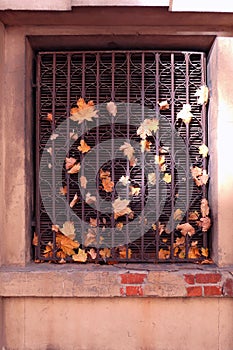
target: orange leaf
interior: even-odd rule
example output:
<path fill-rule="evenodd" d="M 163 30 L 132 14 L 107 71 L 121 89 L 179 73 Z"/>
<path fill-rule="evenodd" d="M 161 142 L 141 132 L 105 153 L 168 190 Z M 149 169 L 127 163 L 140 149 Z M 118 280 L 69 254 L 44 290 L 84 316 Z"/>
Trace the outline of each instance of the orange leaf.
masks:
<path fill-rule="evenodd" d="M 81 140 L 80 142 L 80 146 L 77 147 L 78 150 L 83 153 L 83 154 L 88 152 L 91 148 L 84 140 Z"/>
<path fill-rule="evenodd" d="M 73 108 L 72 108 L 70 112 L 71 114 L 70 118 L 73 120 L 78 122 L 79 124 L 86 120 L 87 121 L 92 121 L 92 119 L 98 117 L 98 112 L 95 108 L 93 101 L 90 101 L 87 103 L 86 104 L 83 98 L 80 98 L 77 102 L 77 106 L 79 107 Z"/>
<path fill-rule="evenodd" d="M 81 165 L 80 167 L 80 163 L 78 163 L 74 165 L 68 172 L 68 174 L 74 174 L 79 172 Z"/>
<path fill-rule="evenodd" d="M 128 249 L 125 247 L 120 247 L 119 250 L 119 255 L 121 259 L 126 259 L 127 257 L 127 251 L 128 253 L 128 259 L 130 259 L 132 255 L 132 251 L 129 247 Z"/>
<path fill-rule="evenodd" d="M 80 179 L 80 181 L 81 187 L 86 189 L 87 182 L 88 182 L 86 177 L 85 176 L 81 176 Z"/>
<path fill-rule="evenodd" d="M 110 258 L 111 256 L 111 251 L 110 249 L 105 247 L 104 249 L 100 249 L 99 251 L 99 255 L 105 260 L 106 258 Z"/>
<path fill-rule="evenodd" d="M 65 195 L 67 194 L 67 186 L 63 186 L 65 187 L 60 187 L 60 194 Z"/>
<path fill-rule="evenodd" d="M 51 113 L 47 113 L 47 115 L 46 120 L 50 122 L 54 121 L 53 120 L 53 114 Z"/>
<path fill-rule="evenodd" d="M 200 208 L 202 216 L 203 217 L 205 217 L 209 215 L 209 209 L 208 200 L 204 198 L 201 200 L 201 204 Z"/>
<path fill-rule="evenodd" d="M 169 104 L 167 100 L 159 102 L 158 103 L 158 104 L 160 108 L 160 110 L 165 110 L 169 109 Z"/>
<path fill-rule="evenodd" d="M 195 234 L 195 230 L 193 226 L 192 225 L 188 223 L 184 223 L 184 224 L 177 225 L 177 229 L 180 230 L 182 235 L 185 236 L 188 234 L 189 236 L 193 236 L 191 235 Z"/>
<path fill-rule="evenodd" d="M 196 211 L 192 212 L 190 212 L 189 215 L 189 220 L 194 221 L 198 220 L 199 216 L 198 212 Z"/>
<path fill-rule="evenodd" d="M 32 242 L 32 243 L 34 246 L 38 246 L 38 242 L 39 244 L 38 240 L 38 236 L 34 231 L 34 236 Z"/>
<path fill-rule="evenodd" d="M 64 253 L 70 256 L 74 254 L 75 254 L 74 249 L 76 249 L 81 245 L 76 241 L 74 241 L 70 238 L 66 236 L 61 233 L 58 232 L 56 235 L 56 243 L 57 247 L 61 249 Z"/>
<path fill-rule="evenodd" d="M 79 248 L 78 254 L 73 254 L 72 257 L 73 261 L 78 262 L 86 262 L 87 258 L 87 253 L 85 252 L 86 251 Z"/>
<path fill-rule="evenodd" d="M 75 204 L 79 201 L 79 197 L 78 197 L 77 193 L 76 193 L 73 198 L 71 202 L 70 203 L 70 207 L 73 208 Z"/>
<path fill-rule="evenodd" d="M 107 192 L 112 192 L 114 187 L 114 182 L 111 181 L 111 178 L 106 178 L 102 179 L 102 182 L 103 190 Z"/>
<path fill-rule="evenodd" d="M 199 248 L 197 247 L 190 247 L 188 253 L 188 258 L 192 259 L 196 259 L 200 257 L 201 255 L 199 251 Z"/>
<path fill-rule="evenodd" d="M 208 258 L 209 254 L 209 252 L 208 248 L 206 248 L 202 247 L 201 250 L 201 255 L 207 258 Z"/>
<path fill-rule="evenodd" d="M 159 259 L 169 259 L 170 257 L 170 250 L 166 250 L 161 248 L 159 251 Z"/>
<path fill-rule="evenodd" d="M 66 170 L 71 169 L 74 165 L 76 163 L 76 159 L 72 157 L 68 158 L 66 158 Z"/>

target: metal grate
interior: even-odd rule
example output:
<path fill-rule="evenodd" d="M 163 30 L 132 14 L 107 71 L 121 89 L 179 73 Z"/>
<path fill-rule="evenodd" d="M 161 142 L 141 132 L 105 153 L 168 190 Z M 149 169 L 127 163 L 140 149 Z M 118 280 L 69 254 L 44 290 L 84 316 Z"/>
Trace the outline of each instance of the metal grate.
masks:
<path fill-rule="evenodd" d="M 199 147 L 207 142 L 206 106 L 197 103 L 196 90 L 205 84 L 205 54 L 198 52 L 114 51 L 85 52 L 40 52 L 37 57 L 37 91 L 36 188 L 36 231 L 38 238 L 35 254 L 37 259 L 44 261 L 82 261 L 115 263 L 120 262 L 173 262 L 202 260 L 201 249 L 207 249 L 207 234 L 200 225 L 201 212 L 200 208 L 201 200 L 207 196 L 207 185 L 196 186 L 190 168 L 207 169 L 207 158 L 199 154 Z M 70 110 L 77 106 L 77 102 L 82 97 L 86 103 L 92 100 L 99 116 L 79 123 L 70 119 Z M 159 127 L 144 139 L 138 131 L 144 120 L 159 120 Z M 192 117 L 189 124 L 176 117 L 185 104 L 190 104 Z M 113 210 L 113 205 L 119 197 L 128 207 L 122 215 L 116 215 Z M 66 158 L 71 158 L 81 165 L 79 172 L 69 175 Z M 130 158 L 120 147 L 125 141 L 134 148 L 134 155 Z M 195 231 L 184 233 L 177 226 L 189 222 Z M 90 147 L 87 152 L 79 149 L 81 139 Z M 78 200 L 71 209 L 70 203 L 77 193 Z M 110 187 L 107 191 L 103 184 L 104 176 Z M 108 110 L 110 106 L 117 107 L 117 114 Z M 61 194 L 61 188 L 66 189 L 65 193 Z M 82 180 L 88 180 L 86 187 Z M 68 236 L 67 247 L 64 240 Z"/>

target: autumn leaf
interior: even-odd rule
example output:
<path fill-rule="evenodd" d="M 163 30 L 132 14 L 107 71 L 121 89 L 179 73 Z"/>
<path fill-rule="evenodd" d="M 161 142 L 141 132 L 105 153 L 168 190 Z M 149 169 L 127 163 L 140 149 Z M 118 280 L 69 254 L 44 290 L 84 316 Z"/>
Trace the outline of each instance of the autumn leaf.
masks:
<path fill-rule="evenodd" d="M 131 213 L 131 209 L 128 206 L 130 202 L 130 200 L 124 199 L 120 199 L 120 197 L 118 197 L 112 204 L 112 205 L 114 212 L 114 218 L 116 219 L 121 216 L 126 215 Z"/>
<path fill-rule="evenodd" d="M 207 86 L 203 85 L 196 91 L 195 96 L 199 97 L 198 98 L 197 103 L 201 105 L 206 104 L 207 104 L 208 100 L 209 91 Z"/>
<path fill-rule="evenodd" d="M 190 221 L 194 221 L 198 220 L 199 216 L 198 212 L 196 211 L 192 212 L 190 212 L 189 215 L 189 219 Z"/>
<path fill-rule="evenodd" d="M 161 235 L 165 230 L 165 224 L 161 224 L 159 221 L 158 230 L 159 235 Z M 152 224 L 152 228 L 155 232 L 157 229 L 157 225 L 156 224 Z"/>
<path fill-rule="evenodd" d="M 59 232 L 59 226 L 58 225 L 54 225 L 53 223 L 52 227 L 52 231 Z"/>
<path fill-rule="evenodd" d="M 53 133 L 52 134 L 50 137 L 51 142 L 52 141 L 57 139 L 58 136 L 59 138 L 59 134 Z"/>
<path fill-rule="evenodd" d="M 147 141 L 149 140 L 144 139 L 140 141 L 141 147 L 141 151 L 142 153 L 146 151 L 149 152 L 150 150 L 151 142 Z"/>
<path fill-rule="evenodd" d="M 47 115 L 46 120 L 52 123 L 53 119 L 53 114 L 51 113 L 47 113 Z"/>
<path fill-rule="evenodd" d="M 72 209 L 77 202 L 78 202 L 79 198 L 77 194 L 78 193 L 76 193 L 73 198 L 71 202 L 70 201 L 70 206 Z"/>
<path fill-rule="evenodd" d="M 205 198 L 204 197 L 201 201 L 200 211 L 201 210 L 202 217 L 205 217 L 209 215 L 209 209 L 208 200 Z"/>
<path fill-rule="evenodd" d="M 112 115 L 114 118 L 117 114 L 117 108 L 116 104 L 112 101 L 111 101 L 107 103 L 106 108 L 110 115 Z"/>
<path fill-rule="evenodd" d="M 66 221 L 63 225 L 62 228 L 59 227 L 60 232 L 63 233 L 63 234 L 71 239 L 74 239 L 76 235 L 75 234 L 75 230 L 74 223 L 70 221 Z"/>
<path fill-rule="evenodd" d="M 114 182 L 110 180 L 112 179 L 108 177 L 103 179 L 102 178 L 102 183 L 103 189 L 104 191 L 109 193 L 113 191 L 114 186 Z"/>
<path fill-rule="evenodd" d="M 136 187 L 130 186 L 130 191 L 131 189 L 130 195 L 134 196 L 138 196 L 140 193 L 141 189 L 138 187 Z"/>
<path fill-rule="evenodd" d="M 178 208 L 174 213 L 173 218 L 174 216 L 174 220 L 178 221 L 182 220 L 183 216 L 183 211 L 182 210 Z"/>
<path fill-rule="evenodd" d="M 77 147 L 78 150 L 83 153 L 83 154 L 88 152 L 91 148 L 85 141 L 86 140 L 80 140 L 80 146 Z"/>
<path fill-rule="evenodd" d="M 171 175 L 167 173 L 165 173 L 163 178 L 163 182 L 164 181 L 167 183 L 171 183 Z"/>
<path fill-rule="evenodd" d="M 174 247 L 178 247 L 184 245 L 185 243 L 185 237 L 183 236 L 181 237 L 177 237 L 175 243 L 174 242 Z"/>
<path fill-rule="evenodd" d="M 79 172 L 81 165 L 80 167 L 80 163 L 75 164 L 67 173 L 70 174 L 74 174 Z"/>
<path fill-rule="evenodd" d="M 86 196 L 85 200 L 87 204 L 97 203 L 96 202 L 96 197 L 91 195 L 89 192 L 86 194 Z"/>
<path fill-rule="evenodd" d="M 87 233 L 86 234 L 85 240 L 84 243 L 85 246 L 94 245 L 96 245 L 96 228 L 89 228 Z"/>
<path fill-rule="evenodd" d="M 78 254 L 73 254 L 72 257 L 73 261 L 78 262 L 86 262 L 87 258 L 87 252 L 86 254 L 85 250 L 79 248 Z"/>
<path fill-rule="evenodd" d="M 97 218 L 90 218 L 90 226 L 95 227 L 97 227 Z"/>
<path fill-rule="evenodd" d="M 204 144 L 203 143 L 200 147 L 199 145 L 199 154 L 201 154 L 203 158 L 207 157 L 209 151 L 208 147 Z"/>
<path fill-rule="evenodd" d="M 209 252 L 208 248 L 206 248 L 202 247 L 201 250 L 201 255 L 207 258 L 208 258 L 209 254 Z"/>
<path fill-rule="evenodd" d="M 199 248 L 197 247 L 190 247 L 188 253 L 188 258 L 191 259 L 196 259 L 200 257 L 201 255 L 199 251 Z"/>
<path fill-rule="evenodd" d="M 105 247 L 104 249 L 100 249 L 99 252 L 99 254 L 101 257 L 102 258 L 105 260 L 107 259 L 105 258 L 110 258 L 111 256 L 111 251 L 110 249 Z"/>
<path fill-rule="evenodd" d="M 201 176 L 199 178 L 200 183 L 201 181 L 201 185 L 207 184 L 209 177 L 209 176 L 206 171 L 207 170 L 203 170 L 203 172 Z"/>
<path fill-rule="evenodd" d="M 63 235 L 63 234 L 58 232 L 56 235 L 56 241 L 57 247 L 61 249 L 63 252 L 69 256 L 75 254 L 74 249 L 75 249 L 79 248 L 80 244 L 78 242 L 73 240 L 67 236 Z"/>
<path fill-rule="evenodd" d="M 62 259 L 57 262 L 60 264 L 66 264 L 66 260 L 64 258 L 60 258 Z"/>
<path fill-rule="evenodd" d="M 65 259 L 66 258 L 66 254 L 61 250 L 59 249 L 56 253 L 56 257 L 61 259 Z"/>
<path fill-rule="evenodd" d="M 95 260 L 97 256 L 97 253 L 94 248 L 91 248 L 87 253 L 90 255 L 93 260 Z"/>
<path fill-rule="evenodd" d="M 70 139 L 74 140 L 74 141 L 78 140 L 78 134 L 73 131 L 74 132 L 70 132 Z"/>
<path fill-rule="evenodd" d="M 50 146 L 47 150 L 47 151 L 52 157 L 53 148 L 51 147 Z"/>
<path fill-rule="evenodd" d="M 159 165 L 161 171 L 161 168 L 164 164 L 166 160 L 165 157 L 165 155 L 155 155 L 155 164 Z"/>
<path fill-rule="evenodd" d="M 154 185 L 156 184 L 156 174 L 154 173 L 148 173 L 148 180 L 149 184 Z"/>
<path fill-rule="evenodd" d="M 86 177 L 84 176 L 80 176 L 80 183 L 81 187 L 86 189 L 87 182 L 88 182 Z"/>
<path fill-rule="evenodd" d="M 156 132 L 157 131 L 159 126 L 159 122 L 158 119 L 154 118 L 152 119 L 146 119 L 142 122 L 140 126 L 137 130 L 137 135 L 141 135 L 139 136 L 143 139 L 146 139 L 147 136 L 151 136 L 153 131 L 155 134 Z"/>
<path fill-rule="evenodd" d="M 111 173 L 110 175 L 110 171 L 105 171 L 101 169 L 100 168 L 100 172 L 99 176 L 101 180 L 106 178 L 110 177 Z"/>
<path fill-rule="evenodd" d="M 136 157 L 135 159 L 134 155 L 129 161 L 130 167 L 135 167 L 137 165 L 137 161 L 138 161 Z"/>
<path fill-rule="evenodd" d="M 121 176 L 120 180 L 119 178 L 119 182 L 121 182 L 124 186 L 128 186 L 126 185 L 130 184 L 129 176 Z"/>
<path fill-rule="evenodd" d="M 38 246 L 39 240 L 38 241 L 38 236 L 34 231 L 34 235 L 33 238 L 32 243 L 34 246 Z"/>
<path fill-rule="evenodd" d="M 123 246 L 124 247 L 119 247 L 119 255 L 121 259 L 126 259 L 127 257 L 127 252 L 128 254 L 128 258 L 129 260 L 132 256 L 132 251 L 129 247 L 127 250 L 127 248 Z"/>
<path fill-rule="evenodd" d="M 122 222 L 118 222 L 116 225 L 116 229 L 120 231 L 122 230 L 123 226 L 124 226 Z"/>
<path fill-rule="evenodd" d="M 195 182 L 198 187 L 203 185 L 207 183 L 209 177 L 206 171 L 207 170 L 202 170 L 202 169 L 196 166 L 191 168 L 191 173 L 193 178 Z"/>
<path fill-rule="evenodd" d="M 169 109 L 169 104 L 167 100 L 163 100 L 165 101 L 158 102 L 158 103 L 160 110 L 165 110 Z"/>
<path fill-rule="evenodd" d="M 53 256 L 53 244 L 51 242 L 47 242 L 49 243 L 47 244 L 44 251 L 43 252 L 43 256 L 46 258 L 52 258 Z"/>
<path fill-rule="evenodd" d="M 89 101 L 87 104 L 82 97 L 77 102 L 77 106 L 79 107 L 72 108 L 70 112 L 71 114 L 70 119 L 71 119 L 78 122 L 78 124 L 80 124 L 84 121 L 92 121 L 94 117 L 95 118 L 98 117 L 98 112 L 95 108 L 93 101 Z"/>
<path fill-rule="evenodd" d="M 62 195 L 66 195 L 67 193 L 67 186 L 63 186 L 65 187 L 60 187 L 60 192 L 58 192 Z"/>
<path fill-rule="evenodd" d="M 66 170 L 71 169 L 74 165 L 76 163 L 76 159 L 72 157 L 68 158 L 66 158 Z"/>
<path fill-rule="evenodd" d="M 206 216 L 206 217 L 200 219 L 200 225 L 202 229 L 203 232 L 207 232 L 208 230 L 211 226 L 211 222 L 210 218 Z"/>
<path fill-rule="evenodd" d="M 185 124 L 189 124 L 193 116 L 191 112 L 191 108 L 190 104 L 184 104 L 181 110 L 177 115 L 177 120 L 180 119 L 182 119 Z"/>
<path fill-rule="evenodd" d="M 189 236 L 193 236 L 191 235 L 195 234 L 195 230 L 193 226 L 192 225 L 188 223 L 184 223 L 184 224 L 177 225 L 177 227 L 176 228 L 182 232 L 180 233 L 184 236 L 186 236 L 188 234 Z"/>
<path fill-rule="evenodd" d="M 133 158 L 135 150 L 134 149 L 130 144 L 131 143 L 123 142 L 125 143 L 121 146 L 120 147 L 119 149 L 122 151 L 123 151 L 124 155 L 127 156 L 128 159 L 131 160 Z"/>
<path fill-rule="evenodd" d="M 180 251 L 178 256 L 180 259 L 184 259 L 185 257 L 186 252 L 185 251 L 185 247 L 182 247 Z"/>
<path fill-rule="evenodd" d="M 165 259 L 169 259 L 170 257 L 170 250 L 166 250 L 162 248 L 159 250 L 159 259 L 162 259 L 160 260 Z"/>

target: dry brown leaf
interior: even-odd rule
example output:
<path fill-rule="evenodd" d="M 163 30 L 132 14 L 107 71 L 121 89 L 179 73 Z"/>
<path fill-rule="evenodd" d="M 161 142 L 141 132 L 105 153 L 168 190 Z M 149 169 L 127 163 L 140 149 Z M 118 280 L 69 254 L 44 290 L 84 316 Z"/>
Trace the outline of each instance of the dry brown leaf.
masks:
<path fill-rule="evenodd" d="M 76 159 L 72 157 L 68 158 L 66 158 L 66 170 L 71 169 L 74 165 L 76 163 Z"/>
<path fill-rule="evenodd" d="M 70 221 L 66 221 L 63 225 L 63 227 L 58 229 L 60 230 L 60 232 L 71 239 L 72 240 L 74 239 L 76 235 L 75 234 L 75 230 L 74 223 Z"/>
<path fill-rule="evenodd" d="M 80 176 L 80 183 L 81 187 L 86 189 L 87 183 L 88 182 L 86 177 L 84 176 Z"/>
<path fill-rule="evenodd" d="M 47 244 L 45 250 L 43 252 L 43 256 L 46 258 L 52 258 L 53 256 L 53 244 L 51 242 L 47 242 L 49 243 Z"/>
<path fill-rule="evenodd" d="M 188 234 L 190 236 L 194 235 L 195 234 L 195 230 L 193 226 L 192 225 L 188 223 L 184 223 L 184 224 L 177 225 L 177 227 L 176 228 L 182 232 L 180 233 L 184 236 L 186 236 Z"/>
<path fill-rule="evenodd" d="M 159 258 L 160 260 L 165 259 L 169 259 L 170 257 L 170 250 L 166 250 L 162 248 L 159 250 Z"/>
<path fill-rule="evenodd" d="M 129 160 L 129 163 L 131 167 L 135 167 L 137 164 L 137 158 L 133 157 Z"/>
<path fill-rule="evenodd" d="M 201 201 L 200 211 L 201 210 L 202 217 L 205 217 L 209 215 L 209 209 L 208 200 L 205 198 L 204 197 Z"/>
<path fill-rule="evenodd" d="M 112 204 L 112 205 L 114 212 L 114 218 L 116 219 L 121 216 L 129 214 L 132 212 L 130 208 L 128 206 L 130 202 L 130 200 L 124 199 L 120 199 L 120 197 L 118 197 Z"/>
<path fill-rule="evenodd" d="M 182 247 L 180 251 L 178 256 L 180 259 L 184 259 L 186 254 L 185 249 L 185 247 Z"/>
<path fill-rule="evenodd" d="M 173 218 L 174 216 L 174 220 L 179 221 L 181 221 L 183 217 L 183 211 L 182 210 L 178 208 L 174 213 Z"/>
<path fill-rule="evenodd" d="M 95 108 L 93 101 L 90 101 L 87 103 L 86 104 L 83 98 L 80 98 L 77 102 L 77 106 L 79 107 L 72 108 L 70 112 L 71 114 L 70 119 L 74 120 L 72 121 L 77 121 L 79 124 L 83 122 L 84 121 L 92 121 L 94 117 L 95 118 L 98 117 L 98 112 Z"/>
<path fill-rule="evenodd" d="M 117 114 L 117 108 L 116 104 L 112 101 L 111 101 L 107 103 L 106 108 L 110 115 L 112 115 L 114 118 Z"/>
<path fill-rule="evenodd" d="M 174 247 L 176 247 L 181 246 L 185 244 L 185 237 L 184 236 L 182 237 L 177 237 L 175 243 L 174 242 Z"/>
<path fill-rule="evenodd" d="M 70 207 L 73 208 L 75 204 L 79 201 L 79 197 L 78 197 L 77 193 L 76 193 L 73 198 L 71 202 L 70 203 Z"/>
<path fill-rule="evenodd" d="M 32 243 L 34 246 L 38 246 L 39 240 L 38 241 L 38 236 L 34 231 L 34 235 L 33 238 Z"/>
<path fill-rule="evenodd" d="M 131 143 L 125 142 L 124 143 L 122 146 L 121 145 L 119 149 L 122 151 L 123 151 L 124 155 L 127 156 L 128 159 L 131 160 L 133 158 L 135 150 L 134 149 L 130 144 Z"/>
<path fill-rule="evenodd" d="M 109 193 L 113 191 L 114 186 L 114 182 L 110 180 L 112 179 L 108 177 L 109 178 L 106 178 L 102 179 L 102 183 L 103 189 L 104 191 Z"/>
<path fill-rule="evenodd" d="M 63 186 L 65 187 L 60 187 L 60 192 L 58 192 L 62 195 L 66 195 L 67 193 L 67 186 Z"/>
<path fill-rule="evenodd" d="M 200 221 L 200 225 L 202 229 L 203 232 L 207 232 L 208 230 L 211 226 L 211 221 L 209 217 L 203 217 L 205 218 L 201 218 Z"/>
<path fill-rule="evenodd" d="M 80 146 L 77 147 L 78 150 L 83 153 L 83 154 L 88 152 L 91 148 L 85 141 L 86 140 L 80 140 Z"/>
<path fill-rule="evenodd" d="M 127 257 L 127 252 L 128 254 L 128 258 L 129 260 L 132 256 L 132 251 L 129 247 L 127 250 L 127 248 L 123 246 L 124 247 L 119 247 L 119 255 L 121 259 L 126 259 Z"/>
<path fill-rule="evenodd" d="M 79 172 L 81 165 L 80 167 L 80 163 L 78 163 L 74 165 L 68 172 L 68 174 L 74 174 Z"/>
<path fill-rule="evenodd" d="M 163 100 L 165 101 L 158 102 L 158 104 L 160 108 L 160 110 L 165 110 L 169 109 L 169 104 L 167 100 Z"/>
<path fill-rule="evenodd" d="M 93 260 L 95 260 L 97 256 L 97 253 L 94 248 L 91 248 L 87 253 L 90 255 Z"/>
<path fill-rule="evenodd" d="M 193 116 L 191 112 L 191 108 L 190 104 L 184 104 L 181 110 L 177 115 L 177 120 L 180 119 L 182 119 L 185 124 L 189 124 Z"/>
<path fill-rule="evenodd" d="M 56 243 L 57 247 L 61 249 L 63 252 L 69 256 L 75 254 L 74 249 L 77 249 L 80 245 L 78 242 L 73 240 L 66 236 L 61 233 L 58 232 L 56 235 Z"/>
<path fill-rule="evenodd" d="M 96 230 L 94 229 L 88 229 L 88 231 L 85 238 L 84 244 L 86 247 L 92 245 L 96 245 Z"/>
<path fill-rule="evenodd" d="M 73 131 L 74 132 L 70 132 L 70 139 L 74 140 L 74 141 L 78 140 L 78 134 Z"/>
<path fill-rule="evenodd" d="M 208 259 L 206 259 L 200 262 L 200 264 L 214 264 L 214 261 L 210 258 Z"/>
<path fill-rule="evenodd" d="M 66 260 L 64 258 L 60 258 L 62 259 L 57 262 L 60 264 L 66 264 Z"/>
<path fill-rule="evenodd" d="M 200 257 L 201 255 L 199 251 L 199 248 L 197 247 L 190 247 L 188 253 L 188 258 L 191 259 L 196 259 Z"/>
<path fill-rule="evenodd" d="M 150 150 L 151 142 L 145 139 L 144 139 L 140 141 L 141 148 L 141 152 L 144 153 L 145 151 L 149 152 Z"/>
<path fill-rule="evenodd" d="M 203 143 L 200 147 L 199 145 L 199 154 L 201 154 L 203 158 L 207 157 L 209 151 L 208 147 L 204 144 Z"/>
<path fill-rule="evenodd" d="M 65 259 L 66 258 L 66 254 L 61 250 L 59 249 L 56 253 L 56 257 L 60 258 L 61 259 Z"/>
<path fill-rule="evenodd" d="M 209 91 L 207 86 L 205 85 L 203 85 L 196 91 L 195 96 L 199 97 L 198 98 L 197 103 L 201 105 L 206 104 L 207 104 L 208 100 Z"/>
<path fill-rule="evenodd" d="M 78 262 L 86 262 L 87 260 L 87 253 L 85 252 L 86 251 L 79 248 L 78 254 L 73 254 L 72 257 L 73 261 Z"/>
<path fill-rule="evenodd" d="M 105 247 L 105 248 L 99 250 L 99 255 L 105 260 L 106 258 L 110 258 L 111 256 L 111 251 L 110 249 Z"/>
<path fill-rule="evenodd" d="M 191 168 L 191 170 L 192 176 L 195 182 L 198 187 L 203 185 L 207 183 L 209 177 L 206 171 L 207 170 L 202 170 L 201 168 L 194 166 L 196 167 Z"/>
<path fill-rule="evenodd" d="M 189 219 L 190 221 L 194 221 L 198 220 L 199 216 L 198 212 L 196 211 L 192 212 L 190 212 L 189 215 Z"/>
<path fill-rule="evenodd" d="M 209 254 L 209 252 L 208 248 L 206 248 L 202 247 L 201 250 L 201 255 L 207 258 L 208 258 Z"/>

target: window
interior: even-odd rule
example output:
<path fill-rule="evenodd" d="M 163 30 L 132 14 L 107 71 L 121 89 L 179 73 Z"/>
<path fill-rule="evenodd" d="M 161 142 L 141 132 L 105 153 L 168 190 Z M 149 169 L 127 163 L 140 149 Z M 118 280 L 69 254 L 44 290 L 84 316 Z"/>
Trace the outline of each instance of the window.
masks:
<path fill-rule="evenodd" d="M 205 259 L 208 255 L 209 208 L 207 198 L 208 177 L 207 172 L 207 147 L 205 54 L 197 52 L 115 51 L 80 52 L 42 52 L 38 54 L 37 61 L 36 185 L 36 234 L 34 240 L 36 259 L 46 261 L 109 262 L 160 262 L 193 261 Z"/>

